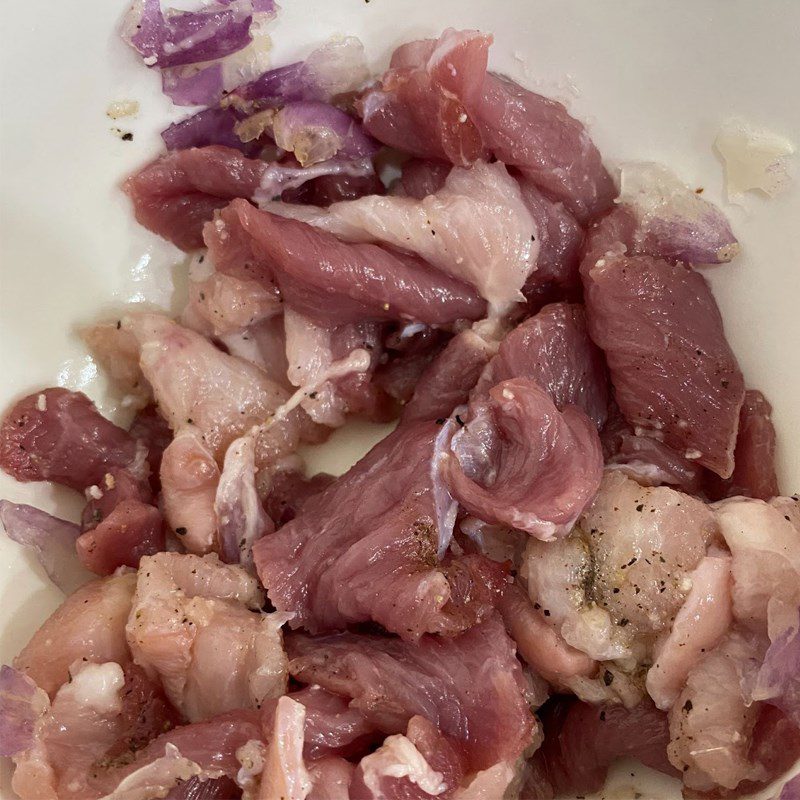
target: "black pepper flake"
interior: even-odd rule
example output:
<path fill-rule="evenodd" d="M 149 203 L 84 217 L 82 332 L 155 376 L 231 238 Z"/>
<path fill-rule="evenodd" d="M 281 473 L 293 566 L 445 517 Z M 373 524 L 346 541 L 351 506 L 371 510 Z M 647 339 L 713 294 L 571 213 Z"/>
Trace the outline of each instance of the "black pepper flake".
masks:
<path fill-rule="evenodd" d="M 440 417 L 435 420 L 435 423 L 438 425 L 442 425 L 445 423 L 446 419 Z"/>
<path fill-rule="evenodd" d="M 186 535 L 188 531 L 186 527 L 181 526 L 175 529 L 176 534 L 181 536 Z"/>
<path fill-rule="evenodd" d="M 316 399 L 318 395 L 318 393 L 317 391 L 313 391 L 308 395 L 310 399 Z"/>
<path fill-rule="evenodd" d="M 613 682 L 614 676 L 609 670 L 605 670 L 603 676 L 603 681 L 606 686 L 610 686 Z"/>
<path fill-rule="evenodd" d="M 201 300 L 205 300 L 205 293 L 201 291 L 199 295 L 199 296 Z"/>
<path fill-rule="evenodd" d="M 692 710 L 693 706 L 692 701 L 688 698 L 684 705 L 682 710 L 686 713 L 688 713 Z"/>
<path fill-rule="evenodd" d="M 620 627 L 624 627 L 628 625 L 630 621 L 626 618 L 622 618 L 619 622 L 618 624 Z"/>
<path fill-rule="evenodd" d="M 455 418 L 457 423 L 459 424 L 459 426 L 463 427 L 465 426 L 465 422 L 461 419 L 460 415 L 456 414 Z"/>
<path fill-rule="evenodd" d="M 121 321 L 119 320 L 117 320 L 116 325 L 116 329 L 119 330 L 121 329 Z"/>
<path fill-rule="evenodd" d="M 537 602 L 538 603 L 534 603 L 534 608 L 535 610 L 539 610 L 541 609 L 541 605 Z"/>
<path fill-rule="evenodd" d="M 605 710 L 601 710 L 599 715 L 599 719 L 602 721 L 605 721 L 606 719 L 606 714 Z"/>
<path fill-rule="evenodd" d="M 133 141 L 134 138 L 133 133 L 129 132 L 125 132 L 121 137 L 122 141 Z"/>
<path fill-rule="evenodd" d="M 613 595 L 614 594 L 616 594 L 620 593 L 620 589 L 619 587 L 614 587 L 612 590 Z"/>
<path fill-rule="evenodd" d="M 636 506 L 636 511 L 638 512 L 642 512 L 644 507 L 644 505 L 642 504 L 640 504 Z"/>
<path fill-rule="evenodd" d="M 543 613 L 545 617 L 549 617 L 551 614 L 550 610 L 544 609 Z"/>

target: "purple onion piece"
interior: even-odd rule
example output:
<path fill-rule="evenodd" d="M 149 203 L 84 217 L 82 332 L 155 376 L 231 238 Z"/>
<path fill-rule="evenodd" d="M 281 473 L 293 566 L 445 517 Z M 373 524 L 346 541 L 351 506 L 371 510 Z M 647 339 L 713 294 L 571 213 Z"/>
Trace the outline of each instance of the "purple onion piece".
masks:
<path fill-rule="evenodd" d="M 75 542 L 80 533 L 80 527 L 73 523 L 54 517 L 39 509 L 23 504 L 15 504 L 5 500 L 0 500 L 0 520 L 9 538 L 33 551 L 46 573 L 57 587 L 68 594 L 72 592 L 86 581 L 88 573 L 83 570 L 78 560 L 75 549 Z"/>
<path fill-rule="evenodd" d="M 125 22 L 125 38 L 140 54 L 148 66 L 174 67 L 222 58 L 243 48 L 251 41 L 250 28 L 252 20 L 252 6 L 248 3 L 234 2 L 225 7 L 199 12 L 172 13 L 166 16 L 162 13 L 159 0 L 138 0 L 131 8 Z"/>
<path fill-rule="evenodd" d="M 41 712 L 37 707 L 37 695 L 40 691 L 33 680 L 12 667 L 4 665 L 0 669 L 0 756 L 13 756 L 30 748 L 34 743 L 36 722 Z"/>
<path fill-rule="evenodd" d="M 784 784 L 776 800 L 800 800 L 800 773 Z"/>
<path fill-rule="evenodd" d="M 304 100 L 326 101 L 339 94 L 355 89 L 365 82 L 368 76 L 363 46 L 359 40 L 353 37 L 348 37 L 340 41 L 330 42 L 313 51 L 305 60 L 267 71 L 257 78 L 236 88 L 231 94 L 231 102 L 238 102 L 253 106 L 253 110 L 279 107 L 288 103 Z"/>
<path fill-rule="evenodd" d="M 288 152 L 293 152 L 301 165 L 308 166 L 329 160 L 334 157 L 349 159 L 358 159 L 372 157 L 378 152 L 380 145 L 366 134 L 358 121 L 343 111 L 329 104 L 317 101 L 301 101 L 285 105 L 276 113 L 273 122 L 273 133 L 276 144 Z"/>
<path fill-rule="evenodd" d="M 207 106 L 213 105 L 219 102 L 223 95 L 223 84 L 222 65 L 219 61 L 198 70 L 191 67 L 178 67 L 163 69 L 162 74 L 162 91 L 172 100 L 175 105 L 182 106 L 202 105 Z"/>
<path fill-rule="evenodd" d="M 211 145 L 222 145 L 237 149 L 248 155 L 256 155 L 260 149 L 258 142 L 243 143 L 235 131 L 235 126 L 243 116 L 232 108 L 222 108 L 216 107 L 203 110 L 180 122 L 171 125 L 160 134 L 168 150 L 180 150 Z"/>
<path fill-rule="evenodd" d="M 757 676 L 753 697 L 757 700 L 766 700 L 781 709 L 794 724 L 800 726 L 800 675 L 797 668 L 800 663 L 800 630 L 796 624 L 781 633 L 771 644 L 765 656 L 763 664 Z"/>

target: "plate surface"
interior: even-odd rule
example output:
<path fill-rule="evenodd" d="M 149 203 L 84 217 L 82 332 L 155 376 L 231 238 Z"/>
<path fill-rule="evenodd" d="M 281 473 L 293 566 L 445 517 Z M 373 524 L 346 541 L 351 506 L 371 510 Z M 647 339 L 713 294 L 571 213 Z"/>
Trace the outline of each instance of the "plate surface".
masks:
<path fill-rule="evenodd" d="M 128 301 L 169 304 L 183 269 L 180 252 L 137 227 L 118 188 L 119 180 L 159 152 L 158 130 L 184 114 L 160 95 L 159 82 L 115 36 L 125 0 L 85 0 L 79 3 L 4 0 L 0 38 L 0 366 L 0 408 L 33 389 L 55 384 L 86 390 L 107 414 L 125 416 L 75 334 L 75 326 Z M 795 36 L 800 28 L 800 4 L 793 0 L 648 0 L 435 0 L 283 0 L 284 9 L 273 27 L 273 64 L 286 63 L 334 34 L 360 36 L 376 68 L 383 65 L 392 45 L 451 26 L 493 31 L 492 66 L 532 88 L 563 100 L 589 127 L 608 163 L 648 159 L 662 162 L 712 200 L 723 203 L 722 169 L 711 145 L 723 121 L 736 117 L 783 134 L 800 145 L 800 49 Z M 749 386 L 761 388 L 772 402 L 780 441 L 779 462 L 783 493 L 800 490 L 800 429 L 795 420 L 800 404 L 800 192 L 796 184 L 777 200 L 748 197 L 743 206 L 723 205 L 745 250 L 733 264 L 708 270 L 733 348 L 739 357 Z M 61 598 L 18 546 L 0 537 L 0 662 L 8 662 Z M 79 500 L 40 484 L 18 485 L 0 473 L 0 497 L 33 504 L 66 516 L 78 516 Z M 671 797 L 675 790 L 621 767 L 607 797 Z M 326 469 L 346 466 L 377 434 L 366 426 L 355 435 L 342 430 L 322 457 Z M 138 116 L 114 121 L 105 116 L 110 102 L 138 100 Z M 11 798 L 4 767 L 0 798 Z M 118 131 L 134 133 L 133 142 L 122 141 Z"/>

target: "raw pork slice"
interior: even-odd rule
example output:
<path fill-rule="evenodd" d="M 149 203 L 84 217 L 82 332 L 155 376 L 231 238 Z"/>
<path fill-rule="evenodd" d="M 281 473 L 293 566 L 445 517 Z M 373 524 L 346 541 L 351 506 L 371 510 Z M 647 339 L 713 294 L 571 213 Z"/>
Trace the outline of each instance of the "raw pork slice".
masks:
<path fill-rule="evenodd" d="M 293 612 L 292 626 L 302 626 L 313 632 L 341 629 L 346 624 L 373 620 L 410 641 L 427 632 L 456 634 L 488 616 L 504 586 L 504 568 L 476 554 L 439 560 L 436 553 L 445 554 L 452 529 L 454 509 L 437 473 L 433 447 L 440 429 L 434 422 L 404 425 L 384 439 L 360 461 L 325 490 L 307 500 L 297 518 L 255 544 L 253 552 L 258 573 L 273 603 L 279 610 Z"/>
<path fill-rule="evenodd" d="M 720 312 L 704 278 L 687 267 L 646 256 L 627 256 L 608 253 L 591 264 L 585 263 L 584 281 L 589 334 L 605 352 L 616 401 L 637 434 L 650 436 L 727 479 L 733 471 L 735 443 L 744 391 L 743 378 L 737 362 L 725 338 Z"/>
<path fill-rule="evenodd" d="M 554 303 L 543 308 L 534 316 L 524 321 L 502 339 L 498 353 L 482 377 L 478 389 L 514 378 L 534 379 L 549 394 L 557 408 L 562 411 L 569 405 L 580 407 L 600 430 L 606 421 L 608 405 L 608 378 L 603 356 L 587 335 L 585 310 L 580 304 Z"/>
<path fill-rule="evenodd" d="M 134 333 L 141 347 L 140 364 L 153 389 L 160 410 L 175 432 L 196 429 L 202 437 L 203 444 L 220 464 L 229 443 L 259 425 L 256 461 L 261 466 L 296 449 L 299 436 L 299 419 L 292 412 L 276 419 L 275 412 L 290 396 L 285 389 L 267 378 L 263 371 L 248 362 L 223 352 L 201 336 L 160 315 L 144 313 L 128 316 L 122 324 Z"/>
<path fill-rule="evenodd" d="M 535 220 L 524 200 L 518 184 L 502 164 L 479 161 L 469 168 L 453 167 L 439 191 L 419 200 L 409 197 L 388 196 L 382 197 L 371 196 L 332 205 L 326 210 L 307 207 L 293 208 L 284 204 L 269 204 L 268 210 L 282 216 L 295 217 L 352 242 L 377 242 L 414 253 L 443 272 L 474 287 L 489 304 L 490 312 L 505 314 L 516 303 L 524 299 L 521 290 L 538 265 L 540 226 L 547 223 L 540 213 Z"/>
<path fill-rule="evenodd" d="M 401 168 L 400 186 L 403 192 L 393 190 L 395 194 L 414 198 L 420 200 L 429 195 L 433 194 L 443 187 L 451 168 L 449 163 L 427 159 L 412 158 L 404 163 Z"/>
<path fill-rule="evenodd" d="M 415 256 L 367 243 L 347 244 L 326 231 L 316 230 L 309 225 L 255 209 L 244 200 L 235 200 L 205 230 L 205 239 L 218 270 L 244 278 L 259 280 L 269 287 L 276 282 L 286 303 L 299 312 L 326 326 L 381 319 L 417 321 L 432 324 L 445 324 L 461 318 L 476 319 L 483 315 L 485 304 L 466 283 L 442 273 Z"/>
<path fill-rule="evenodd" d="M 135 574 L 122 574 L 92 581 L 69 596 L 36 632 L 14 661 L 14 667 L 29 676 L 52 697 L 60 686 L 68 680 L 70 667 L 75 661 L 87 660 L 95 663 L 114 662 L 125 665 L 130 659 L 125 634 L 125 626 L 131 606 L 136 580 Z"/>
<path fill-rule="evenodd" d="M 316 639 L 295 633 L 288 641 L 291 674 L 301 682 L 318 684 L 330 691 L 351 699 L 350 706 L 359 710 L 377 727 L 387 733 L 405 732 L 408 721 L 414 716 L 423 716 L 459 747 L 471 769 L 485 769 L 500 761 L 515 760 L 533 741 L 535 723 L 524 697 L 524 683 L 521 668 L 515 657 L 515 648 L 496 615 L 457 637 L 424 636 L 416 645 L 393 638 L 340 634 Z"/>
<path fill-rule="evenodd" d="M 520 169 L 524 176 L 550 197 L 562 201 L 570 212 L 582 223 L 608 209 L 617 192 L 612 179 L 602 164 L 600 154 L 590 138 L 584 126 L 570 115 L 562 104 L 525 89 L 510 79 L 489 73 L 485 78 L 481 100 L 473 110 L 473 116 L 484 143 L 501 162 Z"/>
<path fill-rule="evenodd" d="M 734 470 L 730 477 L 723 480 L 714 475 L 709 475 L 704 488 L 710 497 L 716 500 L 740 495 L 767 500 L 780 494 L 775 466 L 776 433 L 771 418 L 772 407 L 762 393 L 756 390 L 746 390 L 740 414 L 738 433 L 734 453 Z"/>
<path fill-rule="evenodd" d="M 99 484 L 111 467 L 128 468 L 139 477 L 146 477 L 145 452 L 128 433 L 101 416 L 92 402 L 84 394 L 61 388 L 51 388 L 28 396 L 19 401 L 7 412 L 0 425 L 0 468 L 20 481 L 52 481 L 81 491 L 93 484 Z"/>
<path fill-rule="evenodd" d="M 429 39 L 406 43 L 395 50 L 388 69 L 377 86 L 366 91 L 357 104 L 367 131 L 380 141 L 417 156 L 442 159 L 464 167 L 481 156 L 484 150 L 480 135 L 467 110 L 479 103 L 485 74 L 491 37 L 476 31 L 456 31 L 448 28 L 437 40 Z"/>
<path fill-rule="evenodd" d="M 162 551 L 166 545 L 162 518 L 158 508 L 135 499 L 128 499 L 120 502 L 107 517 L 95 527 L 81 534 L 75 542 L 78 556 L 86 568 L 99 575 L 110 575 L 117 569 L 124 566 L 137 568 L 142 557 Z"/>
<path fill-rule="evenodd" d="M 233 709 L 258 708 L 265 698 L 278 696 L 286 690 L 286 662 L 280 630 L 286 616 L 259 614 L 264 599 L 255 579 L 238 566 L 222 564 L 216 556 L 201 557 L 174 553 L 161 553 L 142 559 L 126 633 L 134 660 L 152 677 L 158 678 L 171 702 L 190 721 L 199 721 Z"/>
<path fill-rule="evenodd" d="M 471 403 L 467 425 L 452 436 L 449 452 L 443 457 L 442 468 L 452 495 L 472 515 L 487 522 L 502 524 L 525 531 L 545 541 L 566 535 L 599 487 L 602 474 L 602 452 L 594 424 L 578 406 L 567 405 L 560 413 L 546 391 L 530 378 L 516 378 L 498 383 L 490 389 L 487 400 L 482 398 Z M 448 422 L 451 433 L 455 423 Z"/>
<path fill-rule="evenodd" d="M 137 221 L 150 230 L 171 241 L 183 250 L 189 251 L 203 247 L 202 226 L 212 218 L 215 210 L 225 207 L 231 199 L 238 197 L 250 198 L 254 195 L 268 166 L 265 162 L 248 158 L 230 147 L 210 146 L 180 150 L 161 157 L 127 180 L 123 188 L 132 200 Z"/>
<path fill-rule="evenodd" d="M 545 773 L 557 795 L 570 796 L 598 791 L 602 788 L 608 769 L 616 759 L 625 756 L 634 758 L 652 768 L 671 775 L 678 775 L 667 759 L 669 732 L 666 715 L 647 701 L 630 710 L 618 705 L 592 705 L 572 699 L 557 698 L 542 711 L 545 735 L 543 747 L 534 758 L 543 763 Z"/>

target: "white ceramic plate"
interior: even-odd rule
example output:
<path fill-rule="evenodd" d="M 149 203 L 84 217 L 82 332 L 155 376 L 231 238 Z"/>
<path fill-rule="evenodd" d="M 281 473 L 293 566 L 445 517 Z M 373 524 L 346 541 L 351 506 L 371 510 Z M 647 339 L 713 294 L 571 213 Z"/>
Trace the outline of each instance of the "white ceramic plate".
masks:
<path fill-rule="evenodd" d="M 56 384 L 86 390 L 108 415 L 123 414 L 74 333 L 75 326 L 124 301 L 150 301 L 169 306 L 183 259 L 179 251 L 137 227 L 118 188 L 119 180 L 159 152 L 158 130 L 183 114 L 160 94 L 158 76 L 146 70 L 115 34 L 126 0 L 83 0 L 77 3 L 3 0 L 0 39 L 0 203 L 0 407 L 36 388 Z M 589 122 L 594 139 L 610 164 L 626 160 L 660 160 L 712 200 L 723 203 L 722 169 L 711 145 L 721 124 L 734 116 L 767 127 L 800 143 L 800 47 L 800 2 L 790 0 L 508 0 L 283 0 L 283 11 L 273 27 L 274 65 L 288 62 L 334 34 L 359 35 L 377 67 L 396 43 L 450 26 L 477 28 L 495 33 L 491 65 L 527 85 L 565 101 L 576 115 Z M 763 389 L 773 404 L 780 441 L 779 464 L 784 494 L 800 488 L 800 428 L 794 418 L 800 406 L 800 192 L 796 185 L 776 201 L 748 198 L 743 207 L 724 206 L 745 249 L 737 262 L 708 272 L 749 385 Z M 61 598 L 16 544 L 0 538 L 0 662 L 8 662 Z M 0 473 L 0 496 L 76 517 L 79 507 L 75 498 L 44 485 L 19 485 Z M 316 462 L 325 469 L 343 468 L 377 436 L 375 431 L 363 426 L 358 432 L 341 431 Z M 621 767 L 605 797 L 672 797 L 674 787 Z M 136 99 L 142 108 L 136 118 L 112 121 L 105 115 L 110 102 Z M 11 798 L 6 764 L 0 798 Z M 122 141 L 112 128 L 133 132 L 133 142 Z"/>

